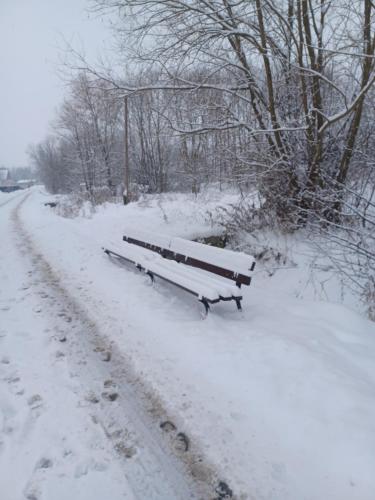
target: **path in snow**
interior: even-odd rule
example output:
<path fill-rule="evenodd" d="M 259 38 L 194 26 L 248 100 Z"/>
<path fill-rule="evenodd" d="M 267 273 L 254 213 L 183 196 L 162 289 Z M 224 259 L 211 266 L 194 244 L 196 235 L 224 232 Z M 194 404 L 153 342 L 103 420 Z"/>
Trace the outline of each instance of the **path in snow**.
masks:
<path fill-rule="evenodd" d="M 18 202 L 18 195 L 2 204 L 1 220 L 2 242 L 0 261 L 2 286 L 0 299 L 2 322 L 0 333 L 1 358 L 0 371 L 0 489 L 3 500 L 18 498 L 16 490 L 30 500 L 66 498 L 74 493 L 74 499 L 112 498 L 169 499 L 212 498 L 214 490 L 206 485 L 212 480 L 212 473 L 201 464 L 195 464 L 200 487 L 195 480 L 189 476 L 182 462 L 192 460 L 185 451 L 186 441 L 169 425 L 163 427 L 171 432 L 165 438 L 159 426 L 164 413 L 152 395 L 139 397 L 140 384 L 127 369 L 127 361 L 114 345 L 110 344 L 83 310 L 68 294 L 60 284 L 59 278 L 31 243 L 19 217 L 19 208 L 27 197 Z M 12 470 L 17 470 L 17 480 L 12 475 Z M 104 481 L 102 471 L 106 471 Z"/>

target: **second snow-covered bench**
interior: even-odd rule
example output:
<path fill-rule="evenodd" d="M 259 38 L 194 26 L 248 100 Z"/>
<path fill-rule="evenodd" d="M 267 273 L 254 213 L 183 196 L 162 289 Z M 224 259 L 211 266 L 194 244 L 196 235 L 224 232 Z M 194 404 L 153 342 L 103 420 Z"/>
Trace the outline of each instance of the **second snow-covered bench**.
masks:
<path fill-rule="evenodd" d="M 209 305 L 217 302 L 234 300 L 239 310 L 241 310 L 241 284 L 249 285 L 251 281 L 251 275 L 255 265 L 254 258 L 246 254 L 220 249 L 192 241 L 146 232 L 136 231 L 123 237 L 124 242 L 121 248 L 121 253 L 110 249 L 103 249 L 107 254 L 134 263 L 136 267 L 149 275 L 152 280 L 158 277 L 171 283 L 196 296 L 208 313 Z"/>

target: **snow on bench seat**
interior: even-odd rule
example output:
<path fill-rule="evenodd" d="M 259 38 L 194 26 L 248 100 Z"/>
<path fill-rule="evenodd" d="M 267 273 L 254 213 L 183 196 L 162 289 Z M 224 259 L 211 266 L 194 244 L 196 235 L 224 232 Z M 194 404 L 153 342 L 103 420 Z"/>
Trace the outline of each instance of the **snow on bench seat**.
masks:
<path fill-rule="evenodd" d="M 148 261 L 148 267 L 146 270 L 154 275 L 159 276 L 168 281 L 194 294 L 200 299 L 205 299 L 210 302 L 215 302 L 220 300 L 220 294 L 216 288 L 217 287 L 211 287 L 209 283 L 204 284 L 194 279 L 194 278 L 191 274 L 175 269 L 175 266 L 171 266 L 168 264 L 178 264 L 174 262 L 168 262 L 166 261 L 162 262 L 156 260 L 152 262 Z"/>
<path fill-rule="evenodd" d="M 153 251 L 160 251 L 157 249 L 165 249 L 181 257 L 185 257 L 185 260 L 189 259 L 209 264 L 218 268 L 231 272 L 234 276 L 241 275 L 249 279 L 247 284 L 249 284 L 252 273 L 255 263 L 254 257 L 244 253 L 218 248 L 184 239 L 177 237 L 172 237 L 149 232 L 145 232 L 138 230 L 133 230 L 123 237 L 124 241 L 137 244 L 141 243 L 145 243 L 151 246 Z"/>
<path fill-rule="evenodd" d="M 241 297 L 241 290 L 237 287 L 221 279 L 211 275 L 210 274 L 184 265 L 184 264 L 173 261 L 162 259 L 151 262 L 156 274 L 156 265 L 163 274 L 165 272 L 172 273 L 174 277 L 174 281 L 189 279 L 200 297 L 204 297 L 209 298 L 207 294 L 203 293 L 203 289 L 209 289 L 214 291 L 214 296 L 210 297 L 210 300 L 224 299 L 228 298 Z"/>
<path fill-rule="evenodd" d="M 107 249 L 107 251 L 132 262 L 146 272 L 150 273 L 174 284 L 197 296 L 201 300 L 205 300 L 211 303 L 222 300 L 241 299 L 241 294 L 239 288 L 224 280 L 203 271 L 188 267 L 181 263 L 165 259 L 156 253 L 149 250 L 132 245 L 133 244 L 124 243 L 119 250 L 116 245 L 114 250 Z"/>

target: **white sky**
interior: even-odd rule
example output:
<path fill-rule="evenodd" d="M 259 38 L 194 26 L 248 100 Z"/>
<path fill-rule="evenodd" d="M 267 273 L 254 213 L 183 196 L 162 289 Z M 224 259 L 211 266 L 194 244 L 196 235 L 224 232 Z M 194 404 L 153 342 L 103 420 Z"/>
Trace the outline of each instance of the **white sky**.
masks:
<path fill-rule="evenodd" d="M 28 164 L 26 149 L 29 144 L 41 141 L 48 134 L 49 122 L 55 117 L 55 111 L 62 99 L 64 92 L 64 85 L 57 74 L 59 56 L 64 45 L 63 37 L 78 49 L 84 46 L 87 55 L 94 60 L 109 42 L 111 35 L 104 21 L 88 14 L 85 10 L 88 5 L 87 0 L 0 0 L 0 166 L 24 166 Z"/>

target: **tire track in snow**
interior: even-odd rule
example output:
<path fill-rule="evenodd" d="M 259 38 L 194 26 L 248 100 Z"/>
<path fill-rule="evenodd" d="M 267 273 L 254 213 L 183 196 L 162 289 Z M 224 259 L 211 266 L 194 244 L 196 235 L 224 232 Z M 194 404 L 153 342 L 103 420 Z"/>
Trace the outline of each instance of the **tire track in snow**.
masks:
<path fill-rule="evenodd" d="M 146 389 L 140 380 L 131 370 L 131 363 L 114 343 L 110 343 L 80 304 L 70 296 L 52 267 L 36 248 L 30 235 L 22 223 L 20 209 L 30 195 L 30 192 L 16 205 L 11 214 L 13 226 L 17 233 L 18 249 L 27 259 L 32 261 L 34 272 L 34 285 L 44 297 L 56 339 L 71 368 L 71 376 L 77 391 L 90 412 L 92 419 L 112 444 L 118 458 L 123 464 L 123 470 L 136 498 L 143 499 L 173 500 L 230 498 L 221 494 L 217 487 L 220 481 L 210 466 L 204 463 L 202 456 L 187 444 L 188 440 L 181 439 L 184 433 L 172 432 L 166 433 L 161 423 L 169 420 L 160 402 L 154 394 Z"/>

